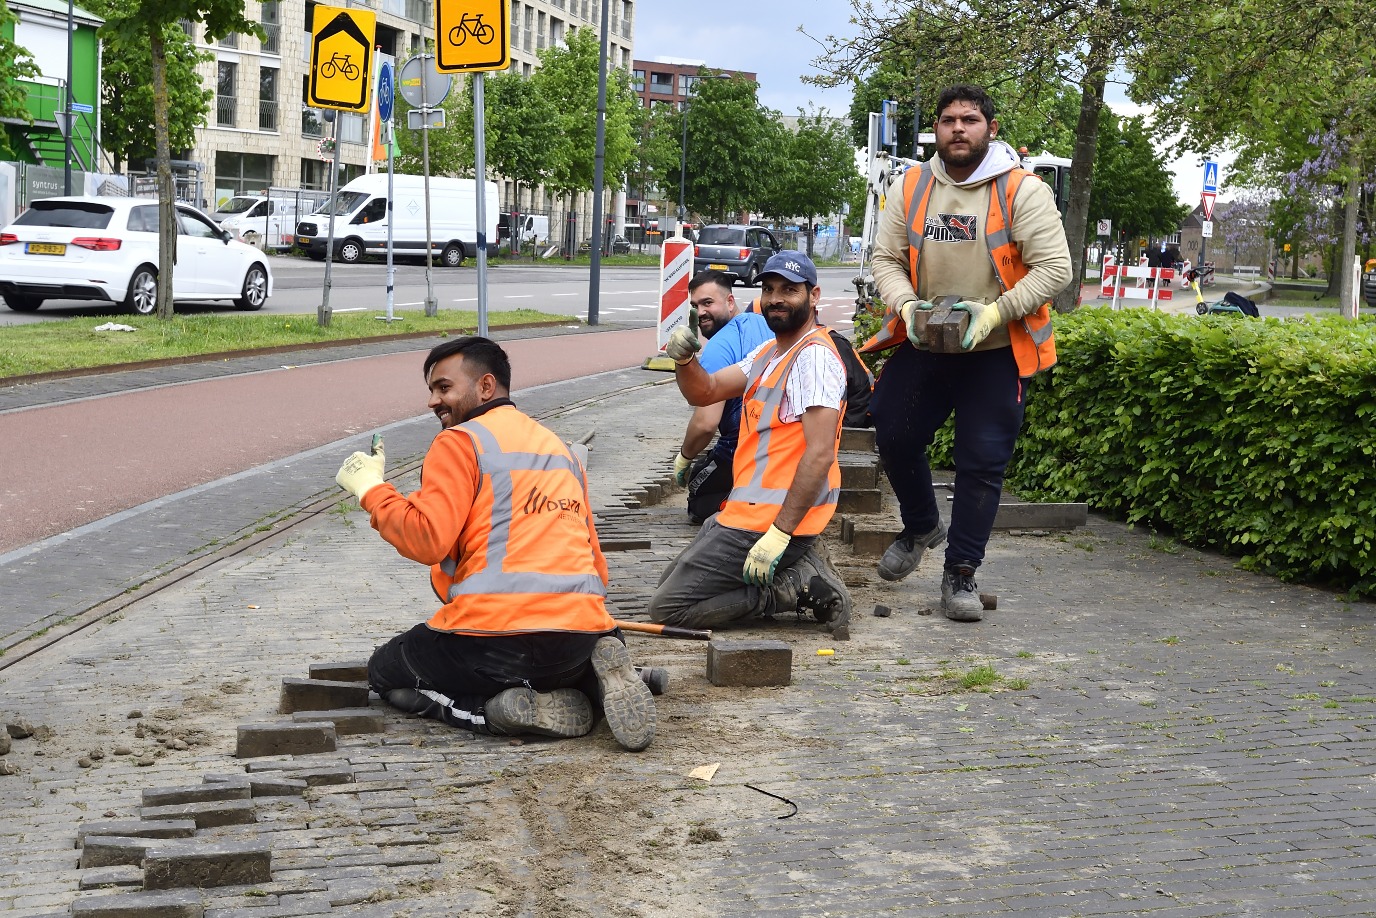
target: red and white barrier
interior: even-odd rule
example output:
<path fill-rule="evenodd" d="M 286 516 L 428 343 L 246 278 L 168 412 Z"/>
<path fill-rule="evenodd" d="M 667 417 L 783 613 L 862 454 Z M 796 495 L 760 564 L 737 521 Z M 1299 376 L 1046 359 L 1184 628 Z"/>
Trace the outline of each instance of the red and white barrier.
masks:
<path fill-rule="evenodd" d="M 688 286 L 692 272 L 694 253 L 694 244 L 685 238 L 676 236 L 665 239 L 661 247 L 660 286 L 660 307 L 657 337 L 658 351 L 662 353 L 670 336 L 679 325 L 687 323 L 689 318 L 689 295 Z"/>
<path fill-rule="evenodd" d="M 1173 299 L 1170 284 L 1176 273 L 1173 268 L 1164 268 L 1108 264 L 1103 268 L 1101 295 L 1112 300 L 1113 307 L 1117 309 L 1118 301 L 1130 299 L 1135 300 L 1164 301 Z M 1124 286 L 1126 279 L 1140 279 L 1151 282 L 1146 286 Z"/>

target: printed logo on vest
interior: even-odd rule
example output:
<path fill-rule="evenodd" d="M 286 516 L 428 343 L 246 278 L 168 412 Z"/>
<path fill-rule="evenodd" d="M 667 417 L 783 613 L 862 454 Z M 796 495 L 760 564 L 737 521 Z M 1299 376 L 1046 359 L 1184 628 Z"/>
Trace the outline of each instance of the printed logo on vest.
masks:
<path fill-rule="evenodd" d="M 530 514 L 549 512 L 579 514 L 582 510 L 581 501 L 567 498 L 554 499 L 543 494 L 536 488 L 532 488 L 527 497 L 522 507 L 523 513 Z"/>
<path fill-rule="evenodd" d="M 966 215 L 941 213 L 936 218 L 929 216 L 924 220 L 924 238 L 939 242 L 967 242 L 975 240 L 978 232 L 978 220 L 976 215 Z"/>

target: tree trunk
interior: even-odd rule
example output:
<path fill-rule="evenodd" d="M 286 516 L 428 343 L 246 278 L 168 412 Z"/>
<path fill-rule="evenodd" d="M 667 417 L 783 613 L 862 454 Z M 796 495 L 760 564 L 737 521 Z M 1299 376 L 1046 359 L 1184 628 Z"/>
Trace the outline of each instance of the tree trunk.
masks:
<path fill-rule="evenodd" d="M 170 161 L 169 118 L 169 99 L 166 78 L 166 66 L 165 43 L 160 29 L 154 29 L 151 39 L 151 53 L 153 88 L 156 161 L 159 195 L 159 266 L 157 282 L 157 315 L 159 319 L 170 319 L 174 314 L 173 291 L 173 277 L 178 226 Z"/>
<path fill-rule="evenodd" d="M 811 260 L 814 256 L 814 221 L 810 218 L 807 225 L 806 236 L 806 253 Z"/>
<path fill-rule="evenodd" d="M 1104 62 L 1106 41 L 1097 35 L 1092 37 L 1086 73 L 1081 85 L 1082 93 L 1070 178 L 1069 197 L 1065 220 L 1065 230 L 1072 260 L 1072 283 L 1054 299 L 1054 307 L 1059 312 L 1070 312 L 1077 308 L 1085 264 L 1085 240 L 1087 236 L 1088 213 L 1092 189 L 1092 176 L 1097 150 L 1099 116 L 1103 106 L 1107 67 Z"/>
<path fill-rule="evenodd" d="M 1348 153 L 1349 176 L 1346 185 L 1342 230 L 1342 239 L 1334 272 L 1337 282 L 1337 293 L 1340 310 L 1345 311 L 1354 294 L 1352 268 L 1356 255 L 1356 230 L 1362 181 L 1360 156 L 1354 142 Z"/>

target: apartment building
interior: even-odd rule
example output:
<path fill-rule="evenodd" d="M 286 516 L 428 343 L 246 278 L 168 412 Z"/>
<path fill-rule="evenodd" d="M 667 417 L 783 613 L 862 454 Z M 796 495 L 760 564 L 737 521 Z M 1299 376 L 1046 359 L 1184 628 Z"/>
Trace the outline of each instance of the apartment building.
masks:
<path fill-rule="evenodd" d="M 654 60 L 634 60 L 631 69 L 632 87 L 646 108 L 656 105 L 670 105 L 677 110 L 681 110 L 699 79 L 699 71 L 708 65 L 703 61 L 662 57 Z M 758 80 L 755 72 L 711 69 L 715 72 L 731 76 L 742 76 L 753 81 Z"/>
<path fill-rule="evenodd" d="M 330 153 L 323 142 L 335 134 L 323 111 L 306 105 L 311 29 L 316 4 L 310 0 L 250 0 L 245 10 L 259 17 L 266 36 L 235 35 L 207 44 L 200 24 L 182 23 L 198 46 L 213 57 L 199 69 L 206 85 L 214 87 L 215 97 L 205 126 L 197 131 L 190 159 L 203 165 L 208 206 L 236 194 L 258 193 L 268 187 L 329 188 Z M 569 28 L 598 29 L 602 0 L 510 0 L 511 70 L 527 75 L 538 65 L 537 52 L 562 42 Z M 359 0 L 345 4 L 373 10 L 377 15 L 376 58 L 399 64 L 420 51 L 425 40 L 433 38 L 433 21 L 428 0 Z M 373 160 L 374 116 L 340 112 L 341 182 L 378 167 Z M 634 13 L 633 0 L 610 0 L 609 65 L 630 68 Z M 471 126 L 451 125 L 446 130 L 471 130 Z"/>

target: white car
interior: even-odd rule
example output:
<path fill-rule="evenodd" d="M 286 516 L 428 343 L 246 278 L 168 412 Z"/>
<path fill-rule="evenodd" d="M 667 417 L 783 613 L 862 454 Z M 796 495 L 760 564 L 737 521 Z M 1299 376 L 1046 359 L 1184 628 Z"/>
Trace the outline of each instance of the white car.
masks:
<path fill-rule="evenodd" d="M 156 200 L 144 198 L 72 196 L 36 200 L 9 226 L 0 231 L 0 292 L 10 309 L 21 312 L 36 311 L 46 299 L 99 300 L 121 303 L 136 314 L 148 315 L 157 311 L 157 296 L 159 204 Z M 256 248 L 237 241 L 193 207 L 177 203 L 178 228 L 176 265 L 173 274 L 174 300 L 232 300 L 240 310 L 259 310 L 272 293 L 272 277 L 264 254 Z"/>

